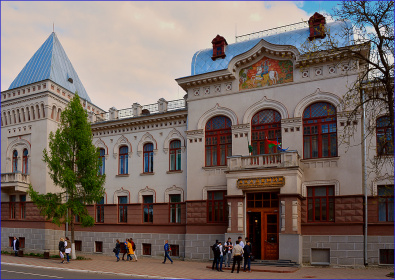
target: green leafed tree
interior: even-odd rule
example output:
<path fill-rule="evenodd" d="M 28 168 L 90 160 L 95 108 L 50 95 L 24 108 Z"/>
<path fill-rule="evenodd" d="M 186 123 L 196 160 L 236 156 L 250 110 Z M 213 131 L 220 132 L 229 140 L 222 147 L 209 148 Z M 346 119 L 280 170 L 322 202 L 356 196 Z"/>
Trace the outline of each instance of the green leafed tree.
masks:
<path fill-rule="evenodd" d="M 104 189 L 105 175 L 98 175 L 101 162 L 99 159 L 99 152 L 92 142 L 92 137 L 91 126 L 89 122 L 87 112 L 83 109 L 78 93 L 74 97 L 62 113 L 59 126 L 55 133 L 51 132 L 49 136 L 49 149 L 44 149 L 43 154 L 43 159 L 47 164 L 50 176 L 56 186 L 60 187 L 60 192 L 54 193 L 38 194 L 31 185 L 28 192 L 33 202 L 39 209 L 41 214 L 59 226 L 65 223 L 69 223 L 70 227 L 72 248 L 72 258 L 75 258 L 74 229 L 75 231 L 75 217 L 79 216 L 79 221 L 83 227 L 94 226 L 94 218 L 89 215 L 86 206 L 100 201 L 104 194 Z"/>

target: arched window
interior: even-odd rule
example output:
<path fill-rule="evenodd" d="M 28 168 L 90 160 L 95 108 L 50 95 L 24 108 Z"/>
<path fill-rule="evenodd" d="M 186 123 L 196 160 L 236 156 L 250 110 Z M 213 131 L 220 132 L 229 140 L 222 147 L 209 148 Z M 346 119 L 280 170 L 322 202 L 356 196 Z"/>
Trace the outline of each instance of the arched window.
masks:
<path fill-rule="evenodd" d="M 252 129 L 252 145 L 253 149 L 252 153 L 253 155 L 278 153 L 277 147 L 269 147 L 269 143 L 266 139 L 274 141 L 281 143 L 281 116 L 276 110 L 266 109 L 259 112 L 254 115 L 251 121 Z"/>
<path fill-rule="evenodd" d="M 11 113 L 12 112 L 8 111 L 8 117 L 10 126 L 12 124 L 12 120 Z"/>
<path fill-rule="evenodd" d="M 56 119 L 56 121 L 60 121 L 61 114 L 61 110 L 59 107 Z"/>
<path fill-rule="evenodd" d="M 231 121 L 228 117 L 222 116 L 217 116 L 212 118 L 206 123 L 205 132 L 205 146 L 206 166 L 223 166 L 227 164 L 227 157 L 232 155 L 232 148 Z"/>
<path fill-rule="evenodd" d="M 35 120 L 35 115 L 34 108 L 35 107 L 31 106 L 32 120 Z"/>
<path fill-rule="evenodd" d="M 17 115 L 18 123 L 21 123 L 21 120 L 20 111 L 21 110 L 17 109 Z"/>
<path fill-rule="evenodd" d="M 16 113 L 13 109 L 12 114 L 13 112 L 13 118 L 14 122 L 12 123 L 16 124 L 17 122 Z"/>
<path fill-rule="evenodd" d="M 30 111 L 28 107 L 26 109 L 28 121 L 32 120 L 31 119 L 30 115 Z"/>
<path fill-rule="evenodd" d="M 144 173 L 152 173 L 153 171 L 153 145 L 152 143 L 148 143 L 144 145 L 143 150 L 144 158 L 143 156 L 144 162 Z"/>
<path fill-rule="evenodd" d="M 21 111 L 23 122 L 26 122 L 25 115 L 25 113 L 24 108 L 21 108 Z"/>
<path fill-rule="evenodd" d="M 337 132 L 336 113 L 336 109 L 332 104 L 324 102 L 319 102 L 313 104 L 306 108 L 303 114 L 303 131 L 304 159 L 314 158 L 333 157 L 337 156 Z"/>
<path fill-rule="evenodd" d="M 179 140 L 174 140 L 170 142 L 170 171 L 180 171 L 181 169 L 181 141 Z"/>
<path fill-rule="evenodd" d="M 45 112 L 44 105 L 42 102 L 41 107 L 42 113 L 42 117 L 45 118 Z"/>
<path fill-rule="evenodd" d="M 128 174 L 128 147 L 126 146 L 121 146 L 119 150 L 119 174 Z"/>
<path fill-rule="evenodd" d="M 40 118 L 40 110 L 39 105 L 36 105 L 37 117 L 39 120 Z"/>
<path fill-rule="evenodd" d="M 379 118 L 378 118 L 376 122 L 376 131 L 377 151 L 377 155 L 381 156 L 384 155 L 392 155 L 394 150 L 393 151 L 394 145 L 392 131 L 393 128 L 390 123 L 390 119 L 389 116 L 384 116 Z"/>
<path fill-rule="evenodd" d="M 12 172 L 14 173 L 18 172 L 18 154 L 17 150 L 14 150 L 13 153 L 12 168 Z"/>
<path fill-rule="evenodd" d="M 99 175 L 101 175 L 105 174 L 105 149 L 101 148 L 99 151 L 99 159 L 101 163 L 101 165 L 99 171 Z"/>
<path fill-rule="evenodd" d="M 6 112 L 3 113 L 4 121 L 4 125 L 8 125 Z"/>
<path fill-rule="evenodd" d="M 54 119 L 55 117 L 56 112 L 56 108 L 57 107 L 53 106 L 51 115 L 51 119 Z"/>
<path fill-rule="evenodd" d="M 26 149 L 24 149 L 23 152 L 22 170 L 22 173 L 27 174 L 28 174 L 28 150 Z"/>

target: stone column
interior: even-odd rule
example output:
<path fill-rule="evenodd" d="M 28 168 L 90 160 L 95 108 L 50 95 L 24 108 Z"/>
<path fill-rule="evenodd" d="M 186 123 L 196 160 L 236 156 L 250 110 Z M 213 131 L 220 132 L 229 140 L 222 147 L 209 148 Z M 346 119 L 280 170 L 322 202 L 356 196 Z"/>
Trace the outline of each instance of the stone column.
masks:
<path fill-rule="evenodd" d="M 115 107 L 111 107 L 109 110 L 109 116 L 110 120 L 114 120 L 118 119 L 118 111 Z"/>
<path fill-rule="evenodd" d="M 142 112 L 142 106 L 138 103 L 133 103 L 132 107 L 133 117 L 136 117 L 141 116 Z"/>
<path fill-rule="evenodd" d="M 167 111 L 168 107 L 168 100 L 167 102 L 164 98 L 160 98 L 158 101 L 158 107 L 159 113 L 162 113 Z"/>

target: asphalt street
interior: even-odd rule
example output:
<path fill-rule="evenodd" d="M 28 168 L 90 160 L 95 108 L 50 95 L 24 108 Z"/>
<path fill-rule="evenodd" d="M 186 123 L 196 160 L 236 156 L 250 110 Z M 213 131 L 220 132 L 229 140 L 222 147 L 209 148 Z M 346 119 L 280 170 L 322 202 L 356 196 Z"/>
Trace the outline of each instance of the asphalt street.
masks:
<path fill-rule="evenodd" d="M 111 273 L 105 274 L 100 273 L 88 272 L 70 271 L 64 270 L 45 268 L 38 268 L 32 267 L 20 266 L 1 264 L 1 279 L 140 279 L 145 277 L 123 276 Z M 65 268 L 67 269 L 67 264 L 64 264 Z"/>

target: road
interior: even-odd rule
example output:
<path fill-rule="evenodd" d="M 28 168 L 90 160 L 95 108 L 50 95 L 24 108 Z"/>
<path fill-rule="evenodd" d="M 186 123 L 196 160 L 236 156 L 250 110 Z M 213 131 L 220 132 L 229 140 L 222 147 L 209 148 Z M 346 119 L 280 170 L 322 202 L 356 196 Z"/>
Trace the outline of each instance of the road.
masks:
<path fill-rule="evenodd" d="M 41 268 L 1 264 L 1 279 L 65 279 L 140 279 L 145 277 L 122 276 L 115 274 L 110 273 L 106 274 L 90 272 L 69 271 L 65 270 L 58 270 L 47 268 Z"/>

